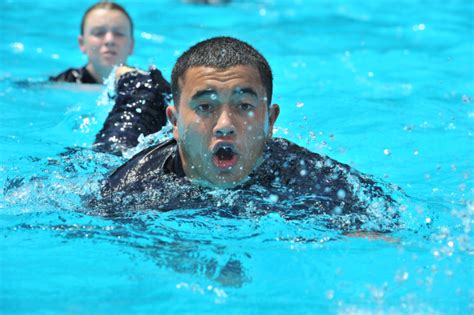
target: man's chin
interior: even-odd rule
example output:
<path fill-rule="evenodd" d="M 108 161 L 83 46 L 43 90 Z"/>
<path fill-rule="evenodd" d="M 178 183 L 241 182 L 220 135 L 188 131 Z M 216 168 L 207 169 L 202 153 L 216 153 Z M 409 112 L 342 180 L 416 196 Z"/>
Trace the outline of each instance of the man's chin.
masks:
<path fill-rule="evenodd" d="M 101 62 L 103 67 L 108 67 L 112 68 L 113 66 L 118 65 L 123 63 L 119 58 L 112 56 L 108 57 L 104 56 L 106 57 L 101 58 Z"/>

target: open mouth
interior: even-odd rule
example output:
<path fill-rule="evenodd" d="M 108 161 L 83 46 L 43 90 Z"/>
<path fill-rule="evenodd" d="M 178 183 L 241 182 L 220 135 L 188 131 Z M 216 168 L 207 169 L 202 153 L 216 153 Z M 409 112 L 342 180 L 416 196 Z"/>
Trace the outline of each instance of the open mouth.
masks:
<path fill-rule="evenodd" d="M 214 149 L 213 158 L 213 162 L 218 168 L 223 169 L 229 169 L 235 165 L 238 162 L 239 156 L 232 145 L 222 144 L 224 145 L 219 145 Z"/>

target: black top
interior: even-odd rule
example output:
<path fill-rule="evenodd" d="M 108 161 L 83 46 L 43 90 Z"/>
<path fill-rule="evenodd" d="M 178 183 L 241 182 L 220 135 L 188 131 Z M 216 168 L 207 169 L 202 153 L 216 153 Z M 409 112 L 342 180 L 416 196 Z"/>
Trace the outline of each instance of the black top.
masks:
<path fill-rule="evenodd" d="M 99 83 L 90 73 L 86 68 L 85 66 L 83 67 L 78 69 L 74 68 L 71 68 L 63 72 L 56 76 L 53 76 L 49 77 L 49 81 L 60 82 L 80 83 L 93 84 L 97 84 Z"/>
<path fill-rule="evenodd" d="M 163 77 L 160 71 L 156 69 L 151 69 L 149 73 L 143 74 L 136 72 L 129 72 L 121 76 L 117 84 L 117 93 L 115 97 L 115 104 L 108 116 L 101 131 L 97 134 L 94 146 L 98 151 L 108 152 L 119 155 L 126 149 L 134 147 L 138 144 L 138 137 L 142 134 L 145 136 L 156 132 L 166 125 L 167 120 L 165 110 L 170 98 L 170 85 Z"/>
<path fill-rule="evenodd" d="M 163 211 L 176 209 L 219 208 L 231 209 L 237 215 L 247 214 L 250 210 L 255 213 L 279 212 L 285 218 L 296 218 L 305 217 L 310 214 L 329 214 L 331 223 L 341 228 L 358 228 L 363 224 L 375 219 L 388 218 L 393 221 L 396 216 L 395 202 L 389 194 L 390 189 L 346 165 L 308 150 L 284 139 L 274 137 L 266 144 L 263 163 L 251 173 L 246 181 L 233 189 L 219 190 L 198 186 L 185 177 L 175 139 L 169 140 L 143 150 L 119 168 L 107 179 L 102 191 L 102 201 L 116 209 L 122 207 L 126 209 L 154 209 Z M 348 219 L 347 214 L 358 214 Z"/>

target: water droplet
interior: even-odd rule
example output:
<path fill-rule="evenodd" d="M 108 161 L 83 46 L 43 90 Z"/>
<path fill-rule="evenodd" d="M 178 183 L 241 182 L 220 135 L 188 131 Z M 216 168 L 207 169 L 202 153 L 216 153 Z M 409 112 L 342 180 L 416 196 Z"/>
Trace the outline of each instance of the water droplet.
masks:
<path fill-rule="evenodd" d="M 337 192 L 337 197 L 340 199 L 344 199 L 346 197 L 346 193 L 343 189 L 339 189 Z"/>
<path fill-rule="evenodd" d="M 325 295 L 327 296 L 325 297 L 329 300 L 333 299 L 334 297 L 334 291 L 332 290 L 328 290 Z"/>
<path fill-rule="evenodd" d="M 20 42 L 15 42 L 11 44 L 10 45 L 10 46 L 13 50 L 15 53 L 22 53 L 24 50 L 24 44 Z"/>
<path fill-rule="evenodd" d="M 409 273 L 405 271 L 401 271 L 397 272 L 397 273 L 395 277 L 395 280 L 398 282 L 403 282 L 407 280 L 408 280 L 409 276 Z"/>
<path fill-rule="evenodd" d="M 271 194 L 268 199 L 269 202 L 274 203 L 278 202 L 279 198 L 278 195 L 272 194 Z"/>

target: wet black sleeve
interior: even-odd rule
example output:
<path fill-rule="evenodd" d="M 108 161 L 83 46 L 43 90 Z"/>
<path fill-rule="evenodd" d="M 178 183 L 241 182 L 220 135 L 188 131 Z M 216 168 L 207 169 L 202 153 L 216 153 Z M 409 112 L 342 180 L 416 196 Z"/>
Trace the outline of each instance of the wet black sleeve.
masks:
<path fill-rule="evenodd" d="M 165 110 L 170 98 L 170 85 L 163 77 L 160 71 L 156 69 L 152 69 L 148 74 L 143 74 L 136 72 L 130 72 L 122 75 L 117 84 L 116 91 L 115 104 L 108 116 L 101 131 L 96 136 L 94 147 L 100 151 L 120 155 L 123 150 L 134 147 L 138 144 L 138 137 L 142 134 L 146 136 L 158 131 L 167 123 Z"/>

